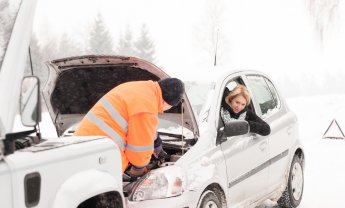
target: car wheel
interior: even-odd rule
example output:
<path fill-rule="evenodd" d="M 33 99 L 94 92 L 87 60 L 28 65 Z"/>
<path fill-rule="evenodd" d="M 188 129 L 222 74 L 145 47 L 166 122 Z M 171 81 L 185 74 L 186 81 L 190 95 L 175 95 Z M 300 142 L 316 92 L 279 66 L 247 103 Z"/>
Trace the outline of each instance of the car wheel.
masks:
<path fill-rule="evenodd" d="M 300 204 L 302 197 L 304 185 L 303 168 L 303 163 L 302 159 L 298 155 L 294 155 L 294 156 L 290 169 L 288 181 L 288 184 L 280 199 L 276 202 L 278 203 L 280 207 L 287 208 L 295 208 Z"/>
<path fill-rule="evenodd" d="M 221 204 L 220 200 L 214 192 L 210 190 L 206 191 L 205 191 L 200 198 L 199 203 L 199 204 L 198 208 L 221 208 Z"/>

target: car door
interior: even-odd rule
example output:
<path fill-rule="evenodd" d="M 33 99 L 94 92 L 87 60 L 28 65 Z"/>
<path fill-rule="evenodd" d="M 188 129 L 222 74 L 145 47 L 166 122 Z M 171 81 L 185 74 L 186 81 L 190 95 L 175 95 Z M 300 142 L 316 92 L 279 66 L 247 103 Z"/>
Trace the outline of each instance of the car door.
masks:
<path fill-rule="evenodd" d="M 267 184 L 268 191 L 273 191 L 281 185 L 285 178 L 285 173 L 289 166 L 288 161 L 289 148 L 291 145 L 291 137 L 293 133 L 294 115 L 285 108 L 282 99 L 279 95 L 272 82 L 266 77 L 259 75 L 247 75 L 246 77 L 255 100 L 259 106 L 257 112 L 261 112 L 262 118 L 271 126 L 271 133 L 268 137 L 269 151 L 270 149 L 268 164 L 269 162 L 269 180 Z"/>
<path fill-rule="evenodd" d="M 267 184 L 268 176 L 268 170 L 265 163 L 267 160 L 269 155 L 268 148 L 268 142 L 267 137 L 262 137 L 255 134 L 249 133 L 245 135 L 229 137 L 220 144 L 223 152 L 226 163 L 228 182 L 228 192 L 231 206 L 250 202 L 248 200 L 252 201 L 258 199 L 263 194 L 263 190 Z M 230 90 L 238 83 L 244 84 L 241 77 L 234 77 L 236 78 L 229 79 L 224 86 L 223 91 L 227 85 Z M 220 99 L 224 99 L 223 95 Z M 252 108 L 255 105 L 251 105 Z M 251 109 L 255 111 L 256 109 Z"/>

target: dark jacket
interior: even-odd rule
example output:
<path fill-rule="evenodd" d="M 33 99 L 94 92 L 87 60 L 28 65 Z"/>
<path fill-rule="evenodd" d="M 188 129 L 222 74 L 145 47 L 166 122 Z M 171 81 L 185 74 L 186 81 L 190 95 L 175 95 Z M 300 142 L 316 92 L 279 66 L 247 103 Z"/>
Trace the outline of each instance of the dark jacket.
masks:
<path fill-rule="evenodd" d="M 246 116 L 244 118 L 248 123 L 250 127 L 250 132 L 260 134 L 258 135 L 266 136 L 270 134 L 270 126 L 253 112 L 247 108 L 247 107 L 240 112 L 239 113 L 235 113 L 229 105 L 225 104 L 222 108 L 221 112 L 221 116 L 224 123 L 225 124 L 231 120 L 232 119 L 238 119 L 242 116 Z"/>

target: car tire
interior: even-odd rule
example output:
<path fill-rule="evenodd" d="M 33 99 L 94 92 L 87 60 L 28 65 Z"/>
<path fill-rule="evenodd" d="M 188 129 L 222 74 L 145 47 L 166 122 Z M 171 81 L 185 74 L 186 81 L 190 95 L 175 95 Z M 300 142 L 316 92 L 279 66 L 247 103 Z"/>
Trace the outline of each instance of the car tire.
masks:
<path fill-rule="evenodd" d="M 208 190 L 204 192 L 200 198 L 199 203 L 199 204 L 198 208 L 221 208 L 221 204 L 220 200 L 216 194 L 216 193 L 210 190 Z"/>
<path fill-rule="evenodd" d="M 292 161 L 289 173 L 288 183 L 286 188 L 281 197 L 277 202 L 280 207 L 285 208 L 295 208 L 300 204 L 302 197 L 304 185 L 304 178 L 303 173 L 304 175 L 303 164 L 303 159 L 297 155 L 294 155 L 294 157 Z"/>

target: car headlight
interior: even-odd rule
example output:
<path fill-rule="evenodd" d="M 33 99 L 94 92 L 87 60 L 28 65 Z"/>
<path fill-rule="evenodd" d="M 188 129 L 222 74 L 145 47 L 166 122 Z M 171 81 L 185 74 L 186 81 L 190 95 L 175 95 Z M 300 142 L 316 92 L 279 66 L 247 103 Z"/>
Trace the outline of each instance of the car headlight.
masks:
<path fill-rule="evenodd" d="M 140 178 L 132 191 L 131 197 L 130 197 L 132 201 L 141 201 L 145 200 L 172 197 L 176 196 L 181 195 L 184 190 L 185 178 L 182 169 L 176 166 L 168 166 L 166 167 L 160 168 L 152 171 L 148 173 L 144 176 Z"/>

